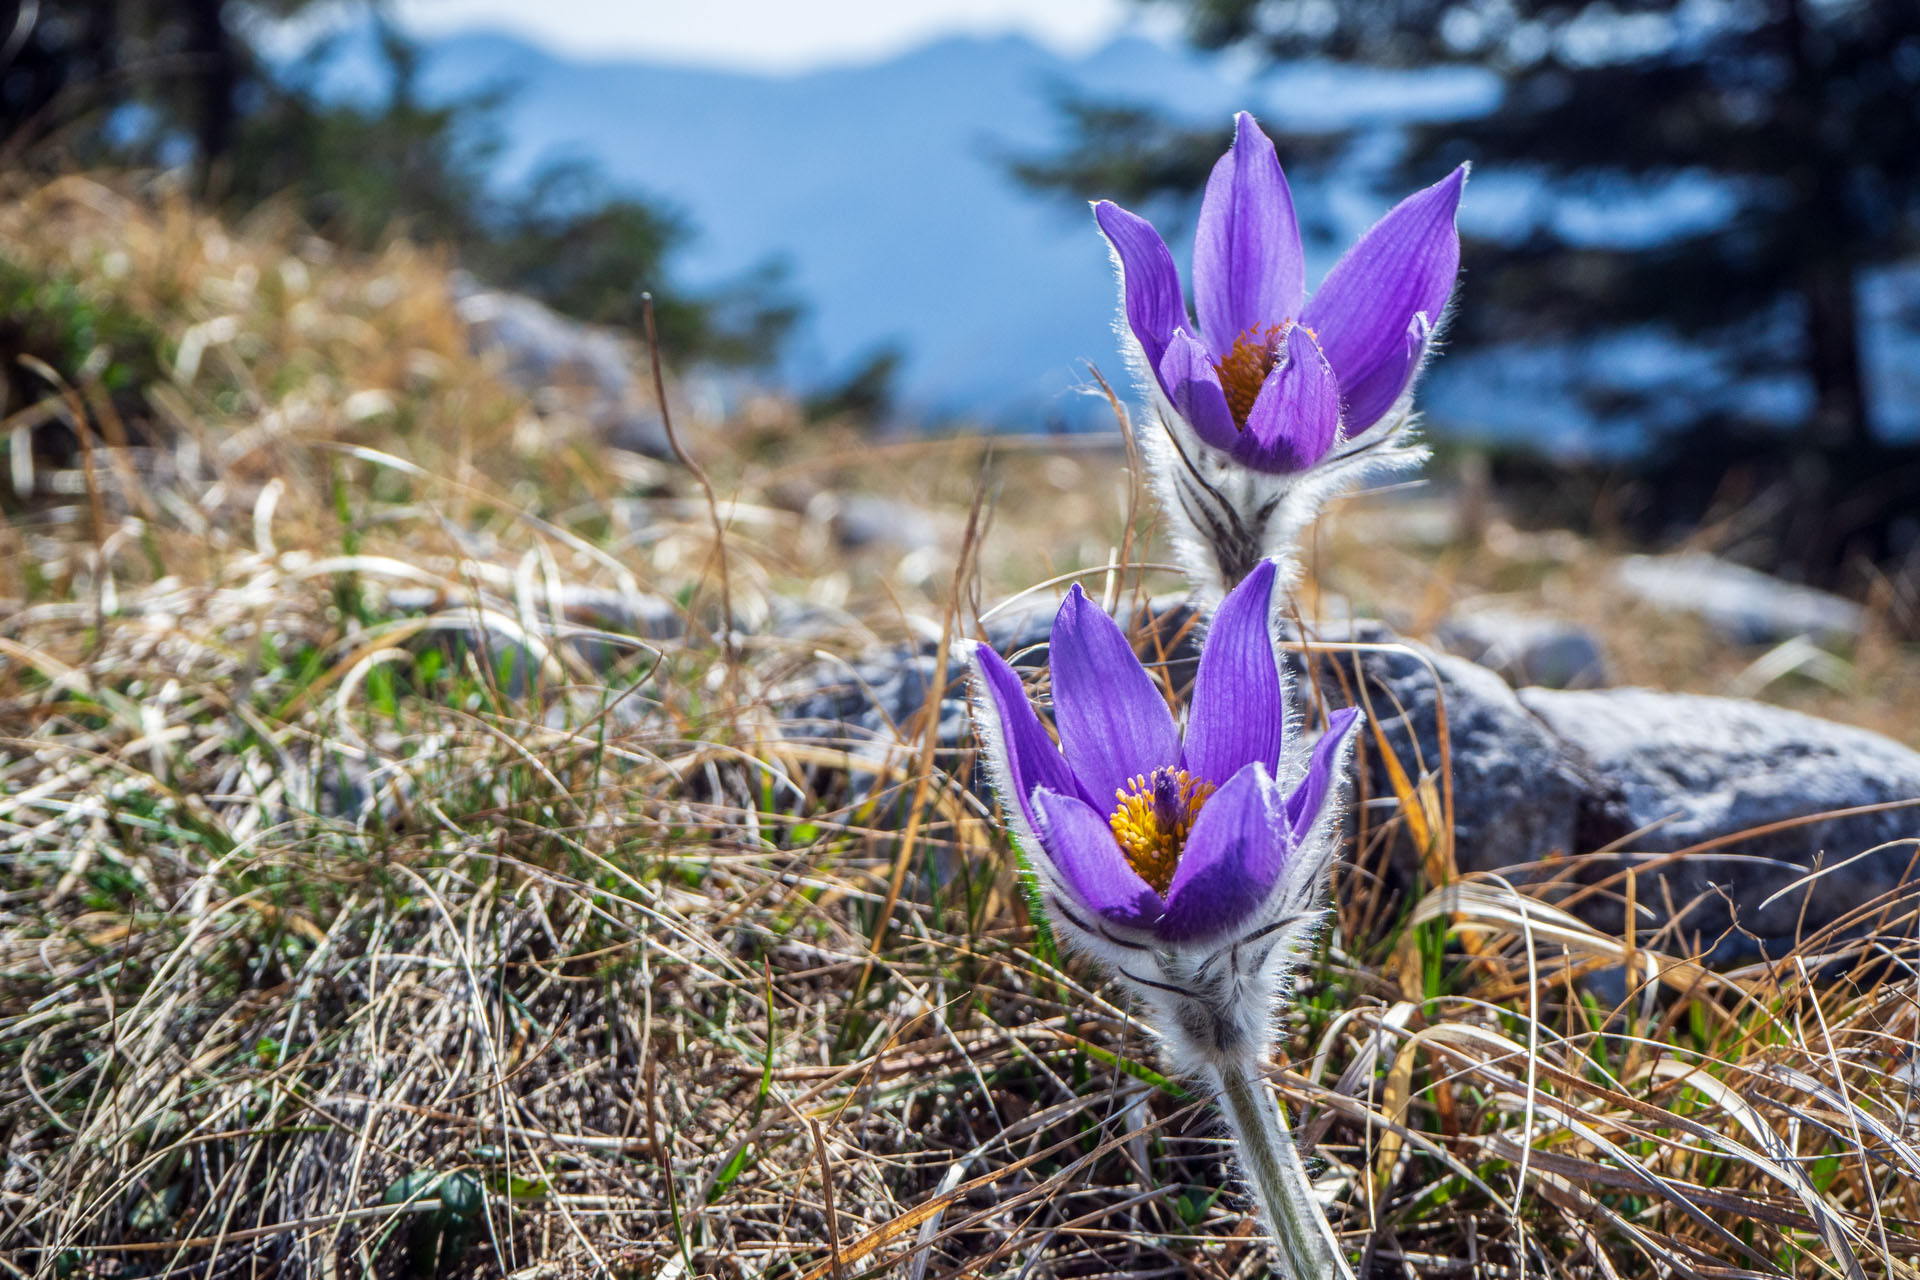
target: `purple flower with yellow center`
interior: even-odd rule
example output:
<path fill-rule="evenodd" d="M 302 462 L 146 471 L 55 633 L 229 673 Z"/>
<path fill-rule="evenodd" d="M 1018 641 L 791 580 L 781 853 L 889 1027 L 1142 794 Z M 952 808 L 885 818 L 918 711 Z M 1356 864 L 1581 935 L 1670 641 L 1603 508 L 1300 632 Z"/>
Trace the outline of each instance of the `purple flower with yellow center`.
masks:
<path fill-rule="evenodd" d="M 1178 1072 L 1203 1079 L 1214 1089 L 1277 1252 L 1273 1261 L 1287 1280 L 1352 1279 L 1264 1075 L 1275 1009 L 1319 917 L 1339 839 L 1338 783 L 1358 712 L 1336 711 L 1311 751 L 1291 739 L 1286 681 L 1273 628 L 1277 565 L 1262 559 L 1220 603 L 1203 647 L 1183 735 L 1161 691 L 1116 623 L 1075 586 L 1057 613 L 1048 645 L 1057 746 L 1009 665 L 987 645 L 974 645 L 975 716 L 1004 813 L 1026 851 L 1044 908 L 1060 938 L 1105 962 L 1144 1005 Z"/>
<path fill-rule="evenodd" d="M 1121 266 L 1124 316 L 1155 385 L 1197 438 L 1254 471 L 1287 475 L 1312 468 L 1344 441 L 1355 440 L 1401 405 L 1429 348 L 1457 276 L 1461 251 L 1454 222 L 1468 167 L 1403 200 L 1341 257 L 1311 299 L 1306 296 L 1303 248 L 1292 198 L 1274 147 L 1249 113 L 1237 115 L 1235 142 L 1211 172 L 1197 226 L 1192 267 L 1197 326 L 1188 316 L 1177 271 L 1165 242 L 1147 221 L 1106 200 L 1095 204 L 1096 217 Z"/>
<path fill-rule="evenodd" d="M 1287 751 L 1287 694 L 1271 627 L 1275 566 L 1265 561 L 1221 604 L 1203 649 L 1183 738 L 1166 699 L 1115 622 L 1076 586 L 1058 611 L 1050 637 L 1050 666 L 1058 747 L 1045 731 L 1015 672 L 989 646 L 976 646 L 980 721 L 990 745 L 989 757 L 1008 815 L 1025 837 L 1046 897 L 1074 930 L 1096 941 L 1153 947 L 1200 947 L 1230 938 L 1250 921 L 1271 923 L 1274 895 L 1282 892 L 1289 917 L 1306 905 L 1298 881 L 1325 866 L 1306 847 L 1318 839 L 1335 769 L 1358 713 L 1338 711 L 1308 759 Z"/>

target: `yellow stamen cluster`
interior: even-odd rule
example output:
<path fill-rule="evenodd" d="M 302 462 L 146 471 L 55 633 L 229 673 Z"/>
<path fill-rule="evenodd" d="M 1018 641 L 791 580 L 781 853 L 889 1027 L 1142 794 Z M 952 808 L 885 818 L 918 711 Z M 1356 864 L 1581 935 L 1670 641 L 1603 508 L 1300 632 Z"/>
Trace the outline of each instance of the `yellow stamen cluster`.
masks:
<path fill-rule="evenodd" d="M 1131 867 L 1162 896 L 1168 891 L 1188 835 L 1205 801 L 1217 788 L 1211 783 L 1193 778 L 1185 770 L 1169 769 L 1131 779 L 1127 788 L 1115 792 L 1118 806 L 1108 821 L 1116 841 Z"/>
<path fill-rule="evenodd" d="M 1215 364 L 1235 425 L 1245 430 L 1253 406 L 1268 376 L 1276 364 L 1286 335 L 1295 322 L 1286 320 L 1262 330 L 1250 328 L 1236 338 L 1228 353 Z M 1318 338 L 1313 329 L 1303 327 L 1303 331 Z"/>
<path fill-rule="evenodd" d="M 1267 327 L 1263 333 L 1252 327 L 1236 338 L 1230 350 L 1215 365 L 1235 423 L 1244 430 L 1255 401 L 1275 361 L 1278 347 L 1291 321 Z"/>

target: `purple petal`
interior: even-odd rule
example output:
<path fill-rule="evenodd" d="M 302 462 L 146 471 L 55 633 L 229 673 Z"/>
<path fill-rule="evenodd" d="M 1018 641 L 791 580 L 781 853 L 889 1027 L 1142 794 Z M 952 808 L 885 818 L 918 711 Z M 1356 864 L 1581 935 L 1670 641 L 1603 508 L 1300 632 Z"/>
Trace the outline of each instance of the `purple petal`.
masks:
<path fill-rule="evenodd" d="M 981 689 L 996 723 L 989 727 L 998 734 L 1011 777 L 1001 781 L 1012 790 L 1030 829 L 1038 830 L 1030 796 L 1040 787 L 1078 796 L 1078 785 L 1066 761 L 1038 719 L 1019 677 L 991 646 L 976 643 L 974 656 Z"/>
<path fill-rule="evenodd" d="M 1057 614 L 1051 633 L 1051 668 L 1055 719 L 1065 756 L 1080 784 L 1080 793 L 1097 806 L 1108 805 L 1131 777 L 1178 763 L 1180 738 L 1169 706 L 1116 623 L 1075 584 Z M 1073 794 L 1073 788 L 1055 788 Z"/>
<path fill-rule="evenodd" d="M 1408 326 L 1401 358 L 1383 363 L 1357 386 L 1344 394 L 1346 417 L 1345 426 L 1348 439 L 1355 438 L 1379 422 L 1392 408 L 1418 372 L 1430 341 L 1432 329 L 1427 312 L 1417 312 Z"/>
<path fill-rule="evenodd" d="M 1196 777 L 1218 784 L 1236 775 L 1245 765 L 1256 762 L 1271 770 L 1277 767 L 1284 743 L 1285 701 L 1270 626 L 1271 599 L 1276 576 L 1275 563 L 1264 559 L 1232 590 L 1219 607 L 1205 641 L 1191 698 L 1185 744 L 1185 768 Z"/>
<path fill-rule="evenodd" d="M 1187 840 L 1168 892 L 1166 912 L 1154 932 L 1169 942 L 1198 941 L 1231 929 L 1259 906 L 1280 876 L 1290 844 L 1280 790 L 1262 765 L 1248 764 L 1207 800 Z"/>
<path fill-rule="evenodd" d="M 1409 330 L 1415 316 L 1424 312 L 1431 326 L 1439 322 L 1458 272 L 1461 248 L 1454 221 L 1467 173 L 1465 164 L 1441 181 L 1406 198 L 1377 223 L 1339 260 L 1305 308 L 1301 320 L 1316 330 L 1348 405 L 1349 435 L 1356 435 L 1390 407 L 1411 375 L 1407 354 Z"/>
<path fill-rule="evenodd" d="M 1333 712 L 1329 715 L 1327 728 L 1313 749 L 1305 775 L 1287 799 L 1286 808 L 1289 829 L 1304 835 L 1319 817 L 1333 783 L 1335 766 L 1342 759 L 1349 739 L 1360 718 L 1360 710 L 1349 706 Z"/>
<path fill-rule="evenodd" d="M 1225 356 L 1238 336 L 1250 329 L 1260 331 L 1298 315 L 1304 294 L 1304 260 L 1299 229 L 1290 193 L 1273 145 L 1247 112 L 1237 115 L 1233 147 L 1216 163 L 1208 182 L 1197 226 L 1193 260 L 1195 301 L 1203 333 L 1216 355 Z"/>
<path fill-rule="evenodd" d="M 1206 443 L 1222 450 L 1232 449 L 1239 443 L 1242 433 L 1234 421 L 1216 369 L 1207 348 L 1183 329 L 1174 332 L 1157 371 L 1161 386 L 1179 413 Z"/>
<path fill-rule="evenodd" d="M 1297 323 L 1288 330 L 1285 361 L 1271 370 L 1251 408 L 1246 429 L 1234 454 L 1242 462 L 1261 471 L 1288 473 L 1305 470 L 1319 461 L 1332 446 L 1339 429 L 1341 392 L 1332 368 L 1313 336 Z"/>
<path fill-rule="evenodd" d="M 1150 927 L 1164 911 L 1164 902 L 1128 863 L 1106 820 L 1082 799 L 1043 788 L 1034 798 L 1041 820 L 1037 829 L 1044 852 L 1080 905 L 1110 920 L 1135 927 Z"/>
<path fill-rule="evenodd" d="M 1094 205 L 1096 220 L 1120 260 L 1125 313 L 1130 329 L 1142 347 L 1150 366 L 1157 369 L 1173 330 L 1188 321 L 1179 280 L 1171 253 L 1157 231 L 1145 220 L 1106 200 Z"/>

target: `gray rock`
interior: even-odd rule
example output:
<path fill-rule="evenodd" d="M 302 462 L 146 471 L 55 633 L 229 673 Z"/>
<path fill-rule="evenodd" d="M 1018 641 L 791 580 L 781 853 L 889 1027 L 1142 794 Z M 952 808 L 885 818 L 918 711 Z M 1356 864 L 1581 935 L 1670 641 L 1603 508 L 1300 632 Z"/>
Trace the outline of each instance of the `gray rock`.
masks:
<path fill-rule="evenodd" d="M 937 642 L 928 639 L 916 645 L 893 646 L 848 662 L 822 662 L 800 673 L 772 697 L 786 732 L 799 736 L 831 740 L 869 758 L 884 758 L 922 740 L 920 732 L 938 667 Z M 1045 666 L 1045 647 L 1058 601 L 1038 593 L 991 617 L 983 627 L 987 640 L 1018 669 L 1029 671 Z M 938 712 L 938 761 L 943 767 L 968 768 L 972 742 L 964 663 L 950 657 Z M 1191 631 L 1191 615 L 1181 597 L 1162 597 L 1150 602 L 1135 621 L 1136 633 L 1163 635 L 1176 684 L 1190 683 L 1198 651 L 1184 640 Z M 866 777 L 854 780 L 857 794 L 873 781 Z M 984 779 L 974 776 L 974 782 L 984 791 Z"/>
<path fill-rule="evenodd" d="M 538 623 L 552 623 L 555 603 L 562 624 L 654 640 L 677 639 L 684 631 L 684 617 L 671 601 L 654 594 L 637 594 L 575 584 L 562 584 L 557 602 L 549 602 L 543 587 L 536 592 L 534 607 Z M 397 615 L 427 613 L 471 607 L 475 602 L 473 595 L 455 595 L 430 587 L 404 585 L 387 587 L 383 594 L 388 609 Z M 517 613 L 517 607 L 508 599 L 490 593 L 481 602 L 510 617 Z"/>
<path fill-rule="evenodd" d="M 1607 684 L 1606 664 L 1597 640 L 1587 630 L 1567 620 L 1489 605 L 1469 606 L 1452 613 L 1436 627 L 1435 639 L 1444 649 L 1496 671 L 1513 686 L 1538 685 L 1553 688 L 1592 688 Z"/>
<path fill-rule="evenodd" d="M 1643 926 L 1677 918 L 1682 938 L 1662 940 L 1669 949 L 1704 951 L 1722 964 L 1782 953 L 1799 937 L 1839 923 L 1905 881 L 1917 845 L 1879 846 L 1920 836 L 1920 806 L 1806 821 L 1668 861 L 1657 856 L 1842 809 L 1920 798 L 1920 754 L 1875 733 L 1748 701 L 1625 689 L 1574 691 L 1512 687 L 1485 666 L 1396 637 L 1380 623 L 1359 622 L 1319 639 L 1366 645 L 1293 655 L 1297 688 L 1310 700 L 1343 706 L 1358 692 L 1407 775 L 1439 774 L 1442 707 L 1450 750 L 1456 864 L 1463 870 L 1528 875 L 1546 857 L 1613 849 L 1611 856 L 1581 860 L 1579 880 L 1591 883 L 1630 865 L 1636 867 Z M 916 739 L 937 666 L 932 644 L 879 653 L 850 666 L 809 672 L 784 703 L 789 732 L 843 739 L 869 755 L 896 750 Z M 1191 613 L 1181 601 L 1156 600 L 1134 621 L 1143 654 L 1163 657 L 1176 688 L 1190 683 L 1197 655 Z M 1042 666 L 1050 608 L 1036 605 L 993 620 L 986 633 L 1019 667 Z M 947 768 L 965 769 L 971 744 L 962 670 L 952 664 L 938 707 L 939 758 Z M 1388 767 L 1369 734 L 1363 740 L 1356 821 L 1371 828 L 1398 812 Z M 1390 879 L 1411 876 L 1420 859 L 1401 823 L 1384 865 Z M 1618 895 L 1587 898 L 1581 912 L 1609 930 L 1621 924 Z M 1810 871 L 1845 866 L 1796 886 Z"/>
<path fill-rule="evenodd" d="M 942 539 L 933 518 L 921 507 L 900 499 L 874 494 L 821 491 L 808 503 L 807 515 L 827 525 L 842 549 L 886 548 L 907 552 L 937 547 Z"/>
<path fill-rule="evenodd" d="M 496 593 L 454 595 L 436 588 L 407 585 L 387 586 L 383 593 L 386 609 L 395 616 L 426 615 L 431 623 L 420 643 L 436 644 L 457 662 L 467 650 L 480 655 L 496 670 L 507 669 L 507 692 L 516 696 L 526 691 L 528 674 L 545 662 L 548 654 L 569 650 L 601 674 L 632 658 L 640 648 L 624 638 L 654 641 L 677 639 L 686 629 L 683 613 L 664 597 L 563 583 L 558 601 L 549 602 L 543 587 L 536 592 L 529 628 L 536 639 L 530 646 L 521 634 L 522 621 L 517 603 Z"/>
<path fill-rule="evenodd" d="M 774 592 L 764 597 L 764 609 L 753 611 L 759 616 L 750 616 L 746 604 L 736 602 L 735 631 L 776 636 L 783 640 L 817 644 L 837 636 L 842 637 L 851 634 L 870 634 L 858 618 L 844 609 Z"/>
<path fill-rule="evenodd" d="M 1873 732 L 1746 700 L 1626 689 L 1595 691 L 1522 690 L 1517 697 L 1559 741 L 1563 754 L 1606 788 L 1584 801 L 1621 830 L 1623 854 L 1666 854 L 1749 832 L 1759 834 L 1670 860 L 1634 858 L 1650 870 L 1638 877 L 1638 899 L 1661 910 L 1686 908 L 1681 927 L 1722 960 L 1781 953 L 1796 939 L 1863 910 L 1904 883 L 1915 866 L 1920 805 L 1806 821 L 1812 815 L 1920 799 L 1920 754 Z M 1786 893 L 1817 867 L 1834 870 Z"/>
<path fill-rule="evenodd" d="M 1445 759 L 1451 766 L 1456 861 L 1464 871 L 1528 865 L 1549 852 L 1571 852 L 1580 846 L 1581 801 L 1594 785 L 1499 675 L 1470 661 L 1398 638 L 1380 623 L 1359 621 L 1341 639 L 1390 647 L 1361 652 L 1322 652 L 1296 670 L 1296 688 L 1336 708 L 1357 700 L 1367 707 L 1408 778 L 1417 780 L 1424 771 L 1439 776 Z M 1366 796 L 1365 816 L 1380 821 L 1398 810 L 1389 766 L 1368 735 L 1360 755 L 1367 768 L 1361 795 Z M 1419 853 L 1403 835 L 1390 861 L 1402 875 L 1418 865 Z M 1443 706 L 1449 750 L 1442 756 L 1440 725 Z"/>
<path fill-rule="evenodd" d="M 514 384 L 534 396 L 540 408 L 581 417 L 599 438 L 616 447 L 665 459 L 672 452 L 655 406 L 651 383 L 640 378 L 641 356 L 634 344 L 619 332 L 573 320 L 524 295 L 484 288 L 468 277 L 457 282 L 457 309 L 476 351 L 496 350 L 504 356 L 504 371 Z"/>
<path fill-rule="evenodd" d="M 1394 646 L 1362 653 L 1320 651 L 1311 665 L 1300 654 L 1292 655 L 1296 685 L 1332 707 L 1346 706 L 1357 663 L 1383 734 L 1410 775 L 1439 768 L 1439 705 L 1445 701 L 1453 769 L 1456 840 L 1465 867 L 1481 869 L 1527 864 L 1548 852 L 1575 849 L 1580 798 L 1591 787 L 1497 674 L 1468 661 L 1401 640 L 1379 623 L 1359 622 L 1334 634 L 1323 628 L 1317 638 Z M 875 654 L 856 663 L 812 669 L 780 699 L 789 731 L 858 745 L 874 755 L 917 741 L 937 663 L 932 644 Z M 1132 621 L 1145 659 L 1164 663 L 1174 688 L 1189 687 L 1197 668 L 1197 629 L 1184 599 L 1157 597 Z M 1020 669 L 1042 668 L 1054 602 L 1047 600 L 995 618 L 985 627 L 989 641 Z M 959 761 L 971 743 L 963 670 L 951 662 L 938 714 L 941 758 Z M 1396 809 L 1388 768 L 1369 745 L 1367 778 L 1362 791 L 1367 813 L 1384 820 Z M 1403 874 L 1417 864 L 1417 851 L 1404 842 L 1391 859 Z"/>
<path fill-rule="evenodd" d="M 1618 565 L 1617 580 L 1627 592 L 1657 609 L 1697 614 L 1729 640 L 1743 644 L 1769 644 L 1804 635 L 1828 639 L 1847 639 L 1859 634 L 1865 614 L 1859 605 L 1826 592 L 1781 580 L 1698 551 L 1666 556 L 1629 556 Z"/>
<path fill-rule="evenodd" d="M 1462 871 L 1503 871 L 1519 877 L 1547 856 L 1615 849 L 1613 856 L 1582 859 L 1577 880 L 1588 884 L 1635 866 L 1638 902 L 1651 910 L 1642 926 L 1677 919 L 1683 936 L 1664 945 L 1729 963 L 1784 954 L 1799 938 L 1841 922 L 1903 883 L 1916 863 L 1914 843 L 1880 846 L 1920 836 L 1920 806 L 1806 822 L 1815 815 L 1892 801 L 1920 801 L 1920 754 L 1872 732 L 1745 700 L 1627 689 L 1590 690 L 1512 689 L 1489 670 L 1403 641 L 1405 651 L 1425 656 L 1439 676 L 1399 650 L 1364 655 L 1360 663 L 1372 709 L 1409 776 L 1438 768 L 1438 705 L 1444 696 L 1451 748 L 1456 862 Z M 1621 899 L 1606 893 L 1586 898 L 1579 913 L 1611 932 L 1621 927 Z M 1367 753 L 1366 792 L 1387 815 L 1396 809 L 1383 759 Z M 1323 659 L 1316 685 L 1337 706 L 1355 682 L 1330 680 L 1332 658 Z M 1794 825 L 1673 859 L 1655 857 L 1781 823 Z M 1401 839 L 1389 865 L 1403 874 L 1417 865 L 1417 851 Z M 1782 894 L 1813 871 L 1857 856 L 1842 869 Z"/>

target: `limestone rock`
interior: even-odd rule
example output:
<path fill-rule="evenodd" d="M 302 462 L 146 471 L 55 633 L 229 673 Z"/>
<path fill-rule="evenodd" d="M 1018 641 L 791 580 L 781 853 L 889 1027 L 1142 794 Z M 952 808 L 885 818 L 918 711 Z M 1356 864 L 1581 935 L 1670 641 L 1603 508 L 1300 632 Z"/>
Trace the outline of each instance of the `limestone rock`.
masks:
<path fill-rule="evenodd" d="M 1630 556 L 1621 561 L 1616 573 L 1620 585 L 1630 594 L 1658 609 L 1697 614 L 1728 639 L 1741 644 L 1771 644 L 1804 635 L 1828 640 L 1856 636 L 1863 625 L 1864 611 L 1855 603 L 1823 591 L 1784 581 L 1698 551 L 1665 556 Z"/>
<path fill-rule="evenodd" d="M 1843 921 L 1904 881 L 1920 847 L 1920 804 L 1807 821 L 1828 812 L 1920 799 L 1920 754 L 1878 734 L 1751 701 L 1626 689 L 1576 691 L 1510 687 L 1499 674 L 1464 658 L 1400 639 L 1380 623 L 1356 622 L 1291 655 L 1297 690 L 1317 704 L 1364 703 L 1408 775 L 1440 771 L 1443 706 L 1451 769 L 1456 861 L 1462 871 L 1502 870 L 1523 878 L 1549 857 L 1614 849 L 1614 857 L 1583 862 L 1581 876 L 1590 881 L 1629 865 L 1637 867 L 1643 929 L 1677 916 L 1682 937 L 1661 944 L 1685 952 L 1698 947 L 1723 964 L 1784 952 L 1800 936 Z M 934 644 L 926 643 L 811 672 L 783 703 L 790 732 L 847 740 L 868 756 L 899 751 L 917 738 L 938 664 Z M 1136 617 L 1135 635 L 1148 662 L 1163 662 L 1175 688 L 1188 686 L 1196 669 L 1198 629 L 1184 601 L 1157 598 Z M 991 641 L 1020 667 L 1041 666 L 1051 608 L 1044 601 L 999 616 L 985 628 Z M 937 708 L 941 762 L 964 769 L 970 737 L 962 667 L 951 662 Z M 1376 824 L 1398 812 L 1388 769 L 1369 732 L 1364 739 L 1357 820 Z M 1619 899 L 1594 894 L 1582 912 L 1609 929 L 1619 927 Z M 1418 856 L 1403 835 L 1389 860 L 1389 873 L 1410 874 Z M 1657 856 L 1716 841 L 1725 843 L 1661 862 Z M 1845 865 L 1782 893 L 1815 870 Z M 1762 836 L 1728 839 L 1770 825 Z"/>
<path fill-rule="evenodd" d="M 1520 690 L 1519 699 L 1560 742 L 1563 754 L 1606 789 L 1587 798 L 1590 809 L 1609 811 L 1625 840 L 1623 853 L 1668 853 L 1771 827 L 1762 834 L 1687 853 L 1676 862 L 1647 861 L 1651 873 L 1640 877 L 1638 899 L 1662 910 L 1687 907 L 1681 926 L 1724 959 L 1784 951 L 1799 930 L 1810 933 L 1896 890 L 1914 869 L 1920 842 L 1920 804 L 1801 822 L 1812 815 L 1920 799 L 1920 754 L 1877 733 L 1746 700 L 1623 688 L 1594 691 Z M 1785 894 L 1817 867 L 1835 869 Z"/>
<path fill-rule="evenodd" d="M 1607 684 L 1607 668 L 1599 643 L 1587 630 L 1565 619 L 1492 605 L 1468 605 L 1449 615 L 1436 629 L 1435 638 L 1442 648 L 1493 670 L 1514 686 L 1537 685 L 1553 688 L 1592 688 Z"/>
<path fill-rule="evenodd" d="M 656 410 L 651 385 L 640 377 L 641 357 L 633 343 L 617 331 L 576 321 L 527 296 L 485 288 L 470 279 L 463 281 L 457 307 L 475 351 L 500 351 L 507 377 L 532 396 L 540 410 L 578 417 L 599 438 L 616 447 L 661 458 L 670 456 L 670 446 Z"/>

